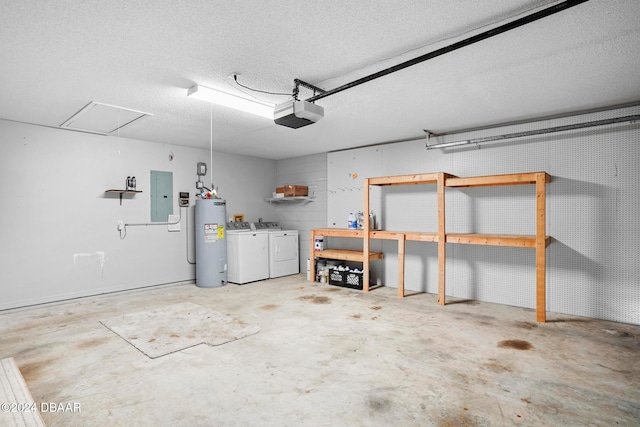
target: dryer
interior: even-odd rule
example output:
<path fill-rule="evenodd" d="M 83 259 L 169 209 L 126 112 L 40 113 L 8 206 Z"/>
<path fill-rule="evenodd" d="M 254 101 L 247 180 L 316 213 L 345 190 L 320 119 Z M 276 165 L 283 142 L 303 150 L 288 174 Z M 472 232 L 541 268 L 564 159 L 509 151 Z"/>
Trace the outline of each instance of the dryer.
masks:
<path fill-rule="evenodd" d="M 269 278 L 269 233 L 264 230 L 253 230 L 249 222 L 227 222 L 227 252 L 228 262 L 227 281 L 231 283 L 242 284 L 267 279 Z"/>
<path fill-rule="evenodd" d="M 299 263 L 299 235 L 298 230 L 282 230 L 278 222 L 259 222 L 254 224 L 255 230 L 268 230 L 269 250 L 269 278 L 275 278 L 290 275 L 299 274 L 300 270 Z"/>

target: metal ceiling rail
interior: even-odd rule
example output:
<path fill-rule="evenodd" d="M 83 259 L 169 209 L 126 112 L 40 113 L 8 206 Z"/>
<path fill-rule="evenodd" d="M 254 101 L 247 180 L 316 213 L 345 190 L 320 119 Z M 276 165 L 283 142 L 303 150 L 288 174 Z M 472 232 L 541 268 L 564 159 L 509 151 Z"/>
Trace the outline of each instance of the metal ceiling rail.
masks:
<path fill-rule="evenodd" d="M 589 0 L 568 0 L 492 29 L 423 55 L 369 75 L 307 99 L 306 102 L 313 102 L 378 78 L 442 55 L 470 45 L 503 33 L 554 14 L 588 1 Z"/>
<path fill-rule="evenodd" d="M 568 125 L 559 126 L 527 131 L 511 133 L 500 135 L 448 142 L 429 145 L 428 141 L 431 136 L 427 135 L 427 142 L 426 149 L 444 148 L 472 144 L 477 144 L 507 139 L 517 138 L 545 134 L 592 127 L 620 123 L 639 121 L 640 115 L 630 115 L 621 117 L 599 120 Z"/>

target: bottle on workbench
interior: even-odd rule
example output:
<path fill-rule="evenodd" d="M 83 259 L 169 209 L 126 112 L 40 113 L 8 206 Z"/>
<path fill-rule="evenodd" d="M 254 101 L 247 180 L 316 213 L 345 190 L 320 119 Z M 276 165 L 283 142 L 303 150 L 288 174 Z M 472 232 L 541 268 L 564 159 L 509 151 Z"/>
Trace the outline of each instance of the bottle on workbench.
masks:
<path fill-rule="evenodd" d="M 356 229 L 357 227 L 357 221 L 355 215 L 351 212 L 348 217 L 348 228 L 351 229 Z"/>
<path fill-rule="evenodd" d="M 364 213 L 361 211 L 360 210 L 357 214 L 357 228 L 359 229 L 363 229 L 364 223 Z"/>

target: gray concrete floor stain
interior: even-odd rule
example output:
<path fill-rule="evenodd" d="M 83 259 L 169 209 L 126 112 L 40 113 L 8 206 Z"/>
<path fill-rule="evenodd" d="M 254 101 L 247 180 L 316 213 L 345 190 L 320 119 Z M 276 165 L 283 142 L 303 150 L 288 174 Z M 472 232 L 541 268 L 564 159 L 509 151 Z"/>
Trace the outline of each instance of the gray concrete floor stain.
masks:
<path fill-rule="evenodd" d="M 93 426 L 116 425 L 159 426 L 250 426 L 254 425 L 367 426 L 583 426 L 640 425 L 640 326 L 548 313 L 548 323 L 536 323 L 534 310 L 466 300 L 439 307 L 436 295 L 416 294 L 403 299 L 395 297 L 396 289 L 380 288 L 368 293 L 307 282 L 302 275 L 215 289 L 201 289 L 191 285 L 158 288 L 102 296 L 0 313 L 0 357 L 14 357 L 36 402 L 81 402 L 80 413 L 48 412 L 41 414 L 48 426 Z M 261 326 L 260 333 L 218 346 L 199 345 L 151 360 L 98 322 L 102 319 L 187 301 L 236 317 L 241 322 Z"/>
<path fill-rule="evenodd" d="M 308 301 L 314 304 L 329 304 L 331 303 L 331 299 L 327 297 L 323 296 L 317 296 L 313 294 L 309 295 L 305 295 L 298 297 L 298 299 L 304 301 Z"/>
<path fill-rule="evenodd" d="M 508 340 L 503 340 L 498 343 L 498 347 L 505 348 L 510 348 L 518 350 L 529 350 L 534 347 L 528 342 L 524 340 L 514 339 L 510 339 Z"/>

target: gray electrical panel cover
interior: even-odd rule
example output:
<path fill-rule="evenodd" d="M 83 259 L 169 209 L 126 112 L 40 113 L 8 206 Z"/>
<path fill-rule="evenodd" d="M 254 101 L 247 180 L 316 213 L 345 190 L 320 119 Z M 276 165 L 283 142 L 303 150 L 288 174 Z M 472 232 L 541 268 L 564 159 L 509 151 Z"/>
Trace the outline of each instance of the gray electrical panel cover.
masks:
<path fill-rule="evenodd" d="M 151 170 L 150 183 L 151 222 L 168 222 L 168 216 L 173 214 L 173 176 L 172 172 L 156 171 Z"/>

